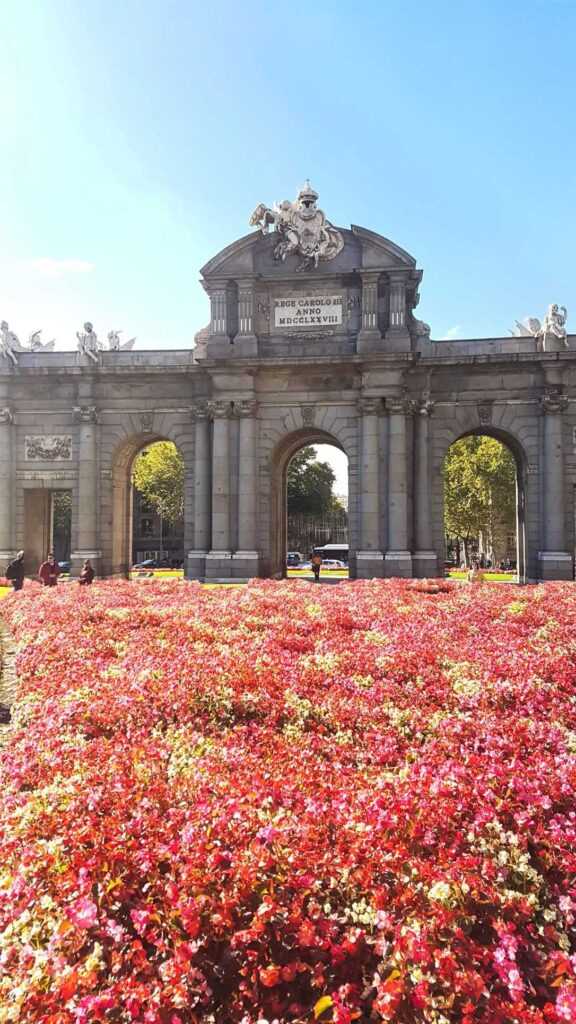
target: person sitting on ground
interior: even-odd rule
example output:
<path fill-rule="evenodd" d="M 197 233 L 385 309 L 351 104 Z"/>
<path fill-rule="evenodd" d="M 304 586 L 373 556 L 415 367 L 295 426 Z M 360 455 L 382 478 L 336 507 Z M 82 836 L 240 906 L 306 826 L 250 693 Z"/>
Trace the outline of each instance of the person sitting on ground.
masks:
<path fill-rule="evenodd" d="M 14 560 L 7 565 L 6 573 L 6 577 L 11 583 L 14 591 L 18 591 L 22 589 L 24 581 L 24 551 L 19 551 Z"/>
<path fill-rule="evenodd" d="M 52 587 L 56 586 L 60 570 L 55 561 L 53 553 L 49 553 L 46 560 L 41 565 L 38 571 L 38 575 L 42 584 L 48 587 Z"/>
<path fill-rule="evenodd" d="M 89 559 L 84 561 L 79 578 L 79 585 L 91 585 L 95 576 L 95 571 Z"/>
<path fill-rule="evenodd" d="M 312 568 L 314 575 L 316 581 L 319 581 L 321 565 L 322 565 L 322 559 L 319 553 L 313 553 L 311 560 Z"/>

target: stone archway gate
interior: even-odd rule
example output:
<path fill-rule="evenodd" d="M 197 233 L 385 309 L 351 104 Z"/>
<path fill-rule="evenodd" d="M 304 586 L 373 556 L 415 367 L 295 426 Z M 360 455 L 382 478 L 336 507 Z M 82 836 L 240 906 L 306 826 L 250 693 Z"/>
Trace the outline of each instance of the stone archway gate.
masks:
<path fill-rule="evenodd" d="M 444 342 L 430 340 L 428 327 L 414 316 L 422 273 L 411 256 L 388 239 L 360 227 L 332 229 L 330 256 L 315 263 L 294 249 L 277 253 L 288 234 L 278 223 L 270 235 L 256 230 L 219 253 L 201 271 L 211 305 L 210 325 L 198 334 L 192 351 L 109 351 L 93 359 L 80 352 L 21 352 L 16 362 L 0 357 L 0 567 L 20 548 L 40 554 L 38 507 L 44 493 L 65 488 L 73 492 L 72 559 L 74 570 L 89 556 L 103 575 L 127 570 L 128 551 L 119 539 L 126 525 L 128 477 L 132 455 L 153 439 L 166 438 L 178 444 L 186 466 L 185 527 L 186 575 L 193 578 L 232 579 L 277 573 L 281 461 L 298 440 L 331 439 L 348 455 L 351 570 L 356 577 L 433 575 L 444 570 L 442 462 L 450 443 L 467 432 L 485 431 L 507 442 L 516 456 L 522 493 L 527 578 L 572 579 L 576 472 L 576 337 L 542 336 Z"/>

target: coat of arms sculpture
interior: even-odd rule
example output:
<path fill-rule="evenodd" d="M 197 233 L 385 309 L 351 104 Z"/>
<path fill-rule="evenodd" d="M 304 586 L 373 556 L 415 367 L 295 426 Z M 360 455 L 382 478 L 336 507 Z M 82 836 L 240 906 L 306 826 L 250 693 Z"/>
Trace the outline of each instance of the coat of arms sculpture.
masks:
<path fill-rule="evenodd" d="M 260 227 L 262 233 L 266 234 L 271 224 L 281 237 L 274 249 L 273 256 L 276 261 L 284 262 L 289 254 L 298 254 L 304 258 L 296 270 L 301 271 L 317 268 L 320 261 L 329 261 L 336 257 L 344 248 L 344 240 L 341 233 L 327 220 L 324 212 L 317 207 L 318 194 L 307 180 L 299 192 L 294 203 L 286 200 L 269 208 L 262 203 L 257 206 L 250 219 L 250 225 Z"/>

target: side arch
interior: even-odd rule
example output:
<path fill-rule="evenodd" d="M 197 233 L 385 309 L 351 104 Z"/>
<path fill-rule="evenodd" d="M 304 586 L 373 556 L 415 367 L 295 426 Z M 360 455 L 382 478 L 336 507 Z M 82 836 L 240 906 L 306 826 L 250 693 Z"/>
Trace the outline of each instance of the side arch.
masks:
<path fill-rule="evenodd" d="M 443 463 L 452 444 L 467 437 L 474 436 L 491 437 L 505 446 L 512 455 L 516 466 L 516 554 L 518 581 L 524 583 L 536 573 L 536 550 L 532 550 L 531 540 L 528 527 L 528 481 L 530 464 L 525 447 L 517 435 L 493 423 L 487 424 L 475 424 L 462 431 L 452 430 L 453 435 L 444 446 L 442 462 L 435 476 L 438 481 L 441 492 L 440 511 L 441 515 L 443 559 L 445 556 L 444 507 L 444 484 Z"/>
<path fill-rule="evenodd" d="M 110 536 L 107 552 L 108 574 L 128 577 L 132 557 L 131 546 L 133 509 L 131 477 L 133 462 L 137 455 L 146 448 L 159 441 L 170 441 L 175 444 L 184 462 L 185 481 L 184 490 L 184 559 L 191 544 L 190 540 L 191 522 L 191 481 L 193 452 L 189 451 L 178 432 L 167 431 L 150 433 L 134 433 L 127 435 L 116 444 L 111 455 L 110 481 L 111 485 L 109 515 Z"/>

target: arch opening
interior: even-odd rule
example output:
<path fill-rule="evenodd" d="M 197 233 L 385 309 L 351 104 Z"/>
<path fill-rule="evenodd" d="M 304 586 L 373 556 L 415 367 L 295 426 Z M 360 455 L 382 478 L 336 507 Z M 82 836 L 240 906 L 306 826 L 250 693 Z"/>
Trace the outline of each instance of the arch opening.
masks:
<path fill-rule="evenodd" d="M 181 451 L 173 441 L 160 435 L 138 435 L 123 444 L 114 460 L 112 474 L 112 574 L 129 577 L 132 565 L 145 561 L 152 561 L 151 570 L 163 563 L 166 568 L 182 568 L 184 556 L 186 511 L 185 463 Z"/>
<path fill-rule="evenodd" d="M 347 576 L 351 555 L 348 510 L 349 478 L 349 459 L 343 447 L 334 436 L 321 430 L 305 429 L 290 435 L 276 450 L 273 479 L 272 525 L 273 550 L 272 561 L 272 576 L 311 575 L 310 561 L 314 551 L 322 557 L 323 566 L 320 571 L 322 577 L 335 579 Z"/>
<path fill-rule="evenodd" d="M 452 442 L 445 455 L 443 462 L 445 563 L 449 570 L 469 570 L 474 567 L 508 574 L 518 582 L 526 582 L 526 532 L 525 463 L 522 451 L 513 439 L 499 431 L 482 429 L 468 432 Z"/>

